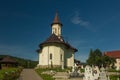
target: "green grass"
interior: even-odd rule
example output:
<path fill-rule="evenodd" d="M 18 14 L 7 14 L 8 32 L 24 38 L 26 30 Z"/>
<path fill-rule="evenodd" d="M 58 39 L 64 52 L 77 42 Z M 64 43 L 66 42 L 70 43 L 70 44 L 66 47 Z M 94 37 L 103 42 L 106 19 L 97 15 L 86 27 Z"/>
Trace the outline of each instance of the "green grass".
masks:
<path fill-rule="evenodd" d="M 51 69 L 36 69 L 36 72 L 41 76 L 43 80 L 56 80 L 54 79 L 53 79 L 51 75 L 45 74 L 41 74 L 42 72 L 50 70 Z"/>
<path fill-rule="evenodd" d="M 110 69 L 106 71 L 110 72 L 120 72 L 120 70 Z"/>
<path fill-rule="evenodd" d="M 110 80 L 118 80 L 116 79 L 120 78 L 120 75 L 111 75 L 110 78 Z"/>
<path fill-rule="evenodd" d="M 7 68 L 9 69 L 4 69 L 0 70 L 0 80 L 17 80 L 18 76 L 19 77 L 21 70 L 20 68 Z"/>
<path fill-rule="evenodd" d="M 110 75 L 110 80 L 118 80 L 116 79 L 120 78 L 120 75 Z M 110 69 L 106 71 L 110 72 L 114 72 L 119 74 L 120 72 L 120 70 Z"/>
<path fill-rule="evenodd" d="M 52 70 L 58 72 L 65 72 L 69 70 L 70 70 L 70 68 L 66 69 L 63 69 L 63 70 L 60 68 L 48 68 L 44 69 L 38 68 L 40 69 L 36 69 L 36 71 L 43 79 L 44 80 L 56 80 L 54 79 L 53 79 L 52 75 L 44 74 L 40 74 L 43 72 Z"/>

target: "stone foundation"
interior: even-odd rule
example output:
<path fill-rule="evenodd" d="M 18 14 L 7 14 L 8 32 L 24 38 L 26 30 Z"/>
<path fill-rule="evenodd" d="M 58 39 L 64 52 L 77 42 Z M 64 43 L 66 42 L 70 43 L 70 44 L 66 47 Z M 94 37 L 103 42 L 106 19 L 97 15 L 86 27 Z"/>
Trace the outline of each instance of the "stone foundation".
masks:
<path fill-rule="evenodd" d="M 47 65 L 37 65 L 37 68 L 61 68 L 61 65 L 51 65 L 53 66 Z"/>

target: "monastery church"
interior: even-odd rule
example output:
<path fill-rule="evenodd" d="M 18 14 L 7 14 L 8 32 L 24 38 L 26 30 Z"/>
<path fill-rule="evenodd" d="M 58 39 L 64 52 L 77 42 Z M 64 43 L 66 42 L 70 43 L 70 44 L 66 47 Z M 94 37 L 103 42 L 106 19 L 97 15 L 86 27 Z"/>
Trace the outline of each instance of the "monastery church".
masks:
<path fill-rule="evenodd" d="M 62 36 L 61 31 L 63 25 L 62 24 L 59 19 L 59 18 L 57 11 L 53 21 L 51 25 L 52 31 L 51 37 L 50 35 L 44 42 L 39 45 L 39 49 L 37 50 L 39 57 L 39 62 L 37 66 L 41 68 L 57 67 L 62 67 L 60 68 L 64 69 L 64 67 L 72 67 L 74 64 L 74 56 L 75 52 L 79 51 L 78 50 L 70 45 L 67 41 L 66 43 Z"/>

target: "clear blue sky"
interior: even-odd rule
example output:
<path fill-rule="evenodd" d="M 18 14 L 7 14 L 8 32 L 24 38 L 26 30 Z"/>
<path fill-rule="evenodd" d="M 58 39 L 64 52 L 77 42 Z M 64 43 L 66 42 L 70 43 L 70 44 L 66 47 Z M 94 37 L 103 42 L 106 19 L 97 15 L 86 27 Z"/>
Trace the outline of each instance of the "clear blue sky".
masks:
<path fill-rule="evenodd" d="M 35 51 L 38 49 L 38 45 L 45 40 L 51 35 L 51 27 L 50 25 L 52 22 L 56 12 L 56 10 L 58 10 L 60 19 L 63 25 L 62 30 L 62 34 L 64 37 L 68 42 L 79 50 L 75 55 L 76 58 L 80 60 L 85 62 L 88 57 L 90 49 L 94 49 L 99 48 L 102 52 L 107 51 L 116 50 L 120 50 L 120 0 L 0 0 L 0 54 L 4 54 L 16 56 L 34 60 L 38 60 L 38 55 Z"/>

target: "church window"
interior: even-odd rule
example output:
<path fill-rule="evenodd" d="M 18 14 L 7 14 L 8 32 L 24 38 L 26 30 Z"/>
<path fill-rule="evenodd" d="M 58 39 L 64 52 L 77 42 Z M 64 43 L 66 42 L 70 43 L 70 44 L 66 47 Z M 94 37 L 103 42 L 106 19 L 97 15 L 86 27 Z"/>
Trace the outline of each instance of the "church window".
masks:
<path fill-rule="evenodd" d="M 50 54 L 50 59 L 52 59 L 52 54 Z"/>
<path fill-rule="evenodd" d="M 55 30 L 54 28 L 55 32 L 56 34 L 57 32 L 56 28 Z"/>
<path fill-rule="evenodd" d="M 61 62 L 62 60 L 62 53 L 61 55 Z"/>

